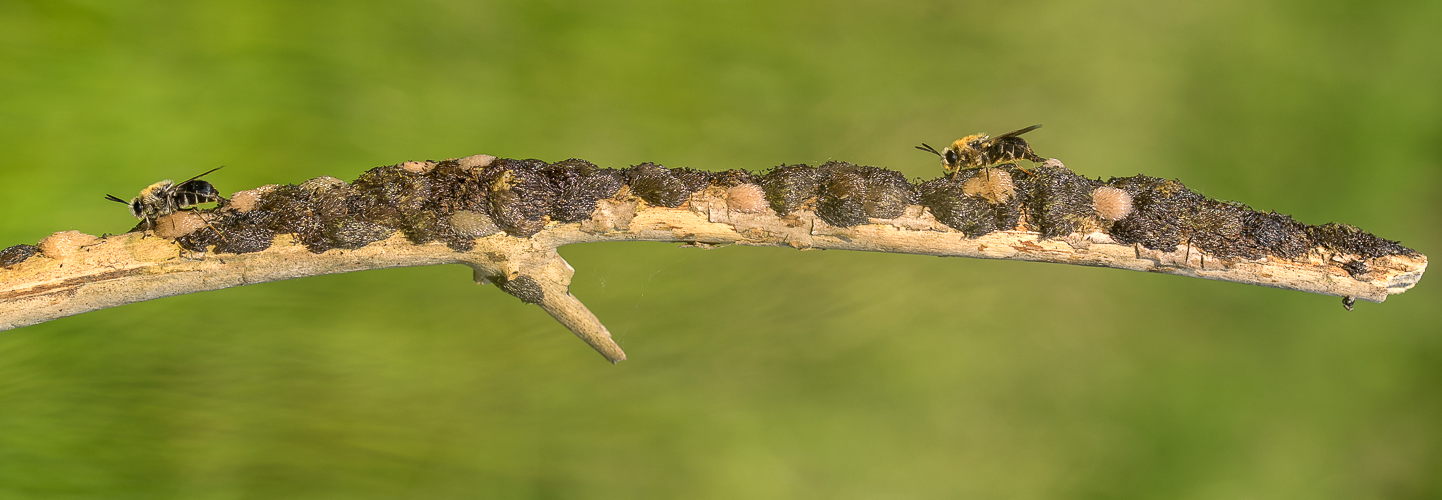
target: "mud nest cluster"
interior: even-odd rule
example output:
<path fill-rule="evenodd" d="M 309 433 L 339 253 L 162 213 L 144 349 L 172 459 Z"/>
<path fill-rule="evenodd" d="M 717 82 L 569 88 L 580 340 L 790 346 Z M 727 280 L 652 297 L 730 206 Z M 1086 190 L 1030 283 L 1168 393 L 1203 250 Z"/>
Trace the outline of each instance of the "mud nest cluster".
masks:
<path fill-rule="evenodd" d="M 623 169 L 602 168 L 578 158 L 551 163 L 538 160 L 497 159 L 482 166 L 466 164 L 462 159 L 371 168 L 352 183 L 326 177 L 296 185 L 272 186 L 241 194 L 209 211 L 206 227 L 176 239 L 185 249 L 223 253 L 257 252 L 268 248 L 277 234 L 289 234 L 313 252 L 358 248 L 401 232 L 413 243 L 442 242 L 459 252 L 473 248 L 476 238 L 502 232 L 518 237 L 533 236 L 551 222 L 579 222 L 590 218 L 600 199 L 632 196 L 654 206 L 676 208 L 688 203 L 692 195 L 713 186 L 728 189 L 747 184 L 759 187 L 771 209 L 783 216 L 806 209 L 831 226 L 848 227 L 901 216 L 910 205 L 922 205 L 943 224 L 973 238 L 1000 230 L 1027 229 L 1051 238 L 1092 231 L 1104 232 L 1117 242 L 1170 252 L 1185 243 L 1220 258 L 1299 257 L 1313 250 L 1358 256 L 1346 267 L 1355 277 L 1368 271 L 1364 259 L 1416 252 L 1346 224 L 1305 225 L 1282 213 L 1256 211 L 1242 204 L 1205 198 L 1177 181 L 1139 175 L 1105 180 L 1085 178 L 1054 161 L 1026 172 L 1013 166 L 967 170 L 929 181 L 910 181 L 897 171 L 831 161 L 820 166 L 782 165 L 758 173 L 741 170 L 710 172 L 645 163 Z M 32 245 L 19 245 L 0 251 L 0 265 L 12 266 L 36 253 Z M 1122 208 L 1099 208 L 1100 193 L 1125 201 Z"/>

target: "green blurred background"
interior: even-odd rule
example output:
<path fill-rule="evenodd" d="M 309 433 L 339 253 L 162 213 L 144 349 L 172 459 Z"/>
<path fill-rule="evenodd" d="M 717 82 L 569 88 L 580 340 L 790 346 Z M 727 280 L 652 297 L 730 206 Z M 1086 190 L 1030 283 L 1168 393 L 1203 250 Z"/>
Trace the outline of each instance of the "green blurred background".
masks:
<path fill-rule="evenodd" d="M 0 498 L 130 499 L 357 498 L 1442 498 L 1442 313 L 1434 277 L 1407 294 L 1346 313 L 1336 298 L 1195 279 L 1066 266 L 898 255 L 735 247 L 704 251 L 669 244 L 609 243 L 562 248 L 578 272 L 572 290 L 608 325 L 632 360 L 612 367 L 537 308 L 473 282 L 460 266 L 377 271 L 250 286 L 121 307 L 0 333 Z M 0 0 L 0 246 L 34 242 L 55 230 L 120 233 L 135 224 L 124 208 L 101 198 L 226 164 L 208 179 L 226 192 L 326 175 L 349 179 L 379 164 L 483 154 L 556 160 L 577 157 L 616 167 L 647 161 L 712 170 L 843 159 L 933 178 L 937 161 L 912 145 L 1045 123 L 1027 139 L 1085 176 L 1174 176 L 1204 194 L 1294 215 L 1304 223 L 1347 222 L 1428 253 L 1442 245 L 1442 4 L 1434 1 L 1082 1 L 693 2 L 232 1 L 186 2 Z"/>

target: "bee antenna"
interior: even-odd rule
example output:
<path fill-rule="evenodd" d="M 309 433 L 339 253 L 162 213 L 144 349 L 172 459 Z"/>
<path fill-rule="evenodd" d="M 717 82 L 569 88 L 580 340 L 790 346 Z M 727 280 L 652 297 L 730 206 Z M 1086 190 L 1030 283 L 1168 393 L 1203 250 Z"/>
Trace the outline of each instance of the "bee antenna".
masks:
<path fill-rule="evenodd" d="M 116 202 L 124 204 L 130 204 L 126 201 L 112 195 L 107 194 L 105 198 L 107 200 Z"/>
<path fill-rule="evenodd" d="M 932 153 L 940 157 L 942 154 L 932 147 L 925 143 L 920 146 L 915 146 L 916 149 Z"/>

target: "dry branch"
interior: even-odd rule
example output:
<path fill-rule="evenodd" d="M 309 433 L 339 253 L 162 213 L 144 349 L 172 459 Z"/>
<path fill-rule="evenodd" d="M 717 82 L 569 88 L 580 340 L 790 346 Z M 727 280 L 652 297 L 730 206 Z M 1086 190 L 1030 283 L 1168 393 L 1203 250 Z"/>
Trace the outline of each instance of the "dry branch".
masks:
<path fill-rule="evenodd" d="M 567 291 L 574 270 L 555 251 L 561 245 L 603 241 L 657 241 L 707 245 L 779 246 L 1037 261 L 1156 272 L 1288 289 L 1343 297 L 1347 306 L 1356 298 L 1376 302 L 1414 286 L 1426 269 L 1427 257 L 1404 248 L 1379 255 L 1359 255 L 1320 245 L 1292 257 L 1220 255 L 1189 243 L 1206 235 L 1197 232 L 1170 251 L 1148 249 L 1143 243 L 1119 243 L 1104 216 L 1073 225 L 1080 230 L 1057 237 L 1042 237 L 1047 229 L 1031 230 L 1040 214 L 1022 209 L 1013 229 L 988 231 L 973 238 L 937 219 L 935 202 L 901 203 L 892 218 L 864 217 L 843 228 L 826 222 L 828 188 L 824 181 L 811 189 L 820 193 L 779 214 L 774 207 L 787 201 L 753 183 L 760 176 L 711 174 L 710 183 L 677 197 L 675 207 L 657 206 L 655 194 L 638 196 L 634 188 L 648 186 L 646 176 L 670 174 L 636 167 L 624 186 L 584 205 L 581 220 L 566 223 L 554 212 L 544 217 L 509 219 L 501 199 L 526 201 L 519 187 L 526 174 L 513 167 L 487 169 L 493 158 L 479 156 L 439 163 L 442 168 L 452 168 L 463 186 L 449 196 L 474 197 L 490 209 L 477 212 L 446 204 L 444 225 L 432 233 L 449 235 L 418 243 L 417 229 L 393 230 L 352 246 L 319 247 L 315 235 L 299 229 L 265 238 L 263 248 L 222 252 L 225 245 L 244 245 L 246 216 L 285 200 L 263 197 L 280 187 L 252 190 L 211 212 L 177 214 L 153 230 L 99 238 L 72 232 L 55 234 L 36 247 L 11 247 L 0 260 L 0 329 L 16 328 L 89 311 L 168 296 L 308 276 L 384 268 L 459 263 L 473 267 L 477 282 L 490 282 L 526 302 L 540 306 L 613 363 L 626 358 L 603 324 Z M 348 184 L 325 177 L 287 191 L 321 199 L 327 190 L 350 189 Z M 411 179 L 436 169 L 436 162 L 378 168 Z M 971 195 L 997 206 L 1021 194 L 993 190 Z M 401 194 L 385 203 L 401 205 L 414 201 Z M 351 226 L 333 242 L 364 232 Z M 351 193 L 337 199 L 360 200 L 364 194 Z M 531 229 L 513 227 L 536 221 Z M 307 210 L 324 210 L 318 203 Z"/>

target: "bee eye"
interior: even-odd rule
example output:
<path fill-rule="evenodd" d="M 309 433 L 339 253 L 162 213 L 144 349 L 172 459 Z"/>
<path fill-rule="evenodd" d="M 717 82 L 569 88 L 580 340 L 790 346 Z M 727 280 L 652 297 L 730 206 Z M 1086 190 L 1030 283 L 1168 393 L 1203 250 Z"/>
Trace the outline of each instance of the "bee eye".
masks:
<path fill-rule="evenodd" d="M 957 163 L 958 159 L 958 155 L 956 151 L 949 148 L 945 150 L 943 158 L 947 164 L 953 164 Z"/>

